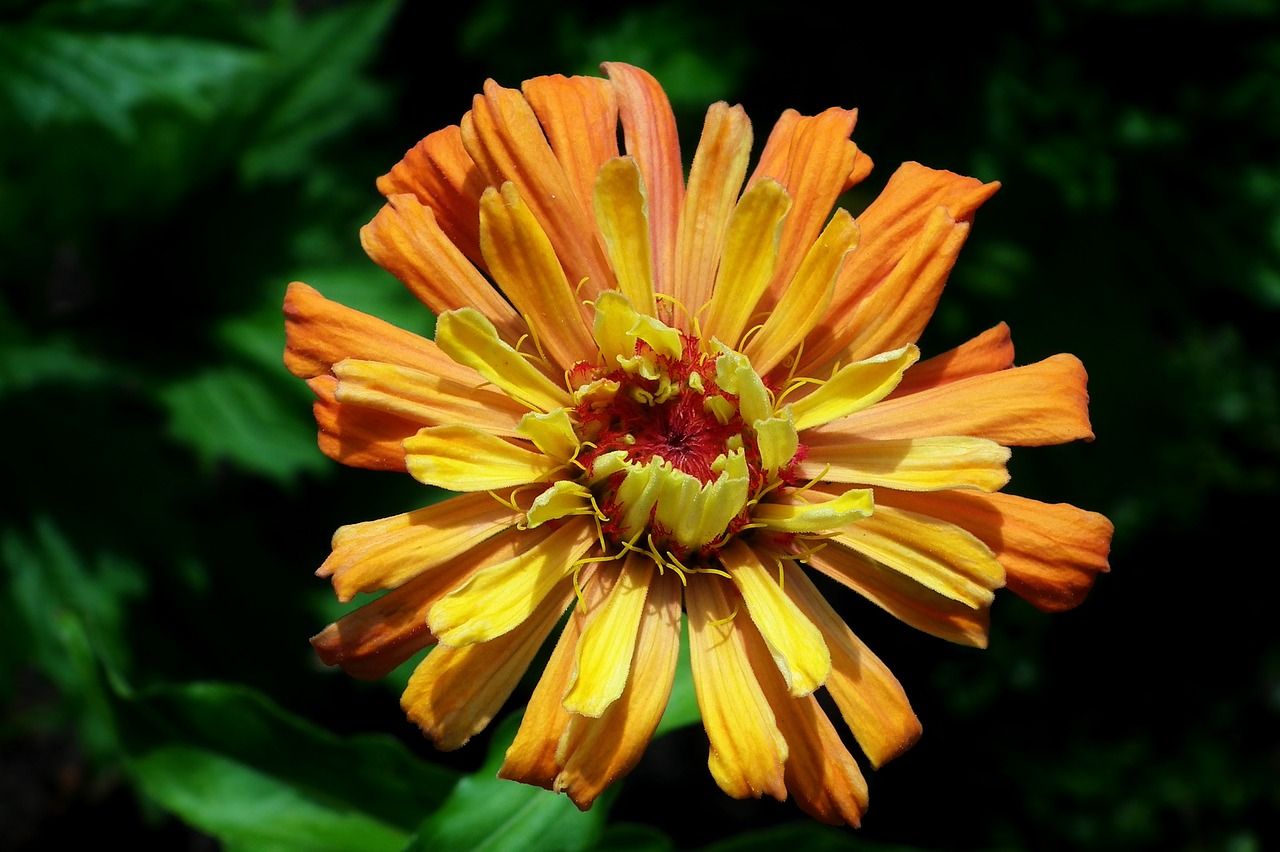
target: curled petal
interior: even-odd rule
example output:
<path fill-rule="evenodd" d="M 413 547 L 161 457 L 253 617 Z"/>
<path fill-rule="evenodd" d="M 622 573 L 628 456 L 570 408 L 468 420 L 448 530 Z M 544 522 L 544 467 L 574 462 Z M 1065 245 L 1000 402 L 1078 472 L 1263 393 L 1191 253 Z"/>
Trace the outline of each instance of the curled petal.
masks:
<path fill-rule="evenodd" d="M 876 496 L 886 504 L 929 515 L 966 528 L 991 547 L 1005 569 L 1008 588 L 1045 612 L 1068 610 L 1083 601 L 1099 573 L 1109 571 L 1108 556 L 1114 526 L 1104 516 L 1066 504 L 1048 504 L 1013 495 L 940 492 L 933 494 L 908 494 L 883 491 Z"/>
<path fill-rule="evenodd" d="M 468 550 L 493 535 L 514 526 L 521 518 L 520 512 L 485 493 L 460 495 L 428 507 L 378 520 L 342 526 L 334 533 L 331 553 L 317 572 L 317 576 L 330 577 L 340 601 L 350 601 L 356 594 L 397 587 Z"/>
<path fill-rule="evenodd" d="M 617 580 L 601 605 L 589 615 L 576 652 L 575 666 L 564 700 L 564 707 L 572 713 L 597 718 L 620 696 L 628 680 L 638 631 L 655 564 L 648 556 L 632 553 L 627 558 Z"/>
<path fill-rule="evenodd" d="M 312 409 L 319 428 L 318 446 L 326 456 L 349 466 L 377 470 L 406 471 L 403 441 L 421 429 L 421 423 L 382 411 L 362 406 L 344 405 L 336 400 L 337 379 L 322 375 L 308 380 L 307 384 L 317 396 Z"/>
<path fill-rule="evenodd" d="M 452 750 L 460 747 L 485 728 L 507 700 L 573 596 L 572 584 L 566 579 L 541 601 L 534 613 L 517 628 L 492 640 L 459 648 L 438 646 L 415 669 L 401 698 L 401 705 L 407 716 L 442 750 Z"/>
<path fill-rule="evenodd" d="M 802 431 L 838 420 L 856 412 L 869 408 L 889 394 L 896 387 L 904 372 L 919 358 L 919 351 L 914 345 L 908 344 L 902 348 L 847 365 L 812 392 L 791 404 L 797 430 Z M 929 434 L 936 435 L 947 430 L 933 430 Z"/>
<path fill-rule="evenodd" d="M 729 600 L 733 589 L 718 577 L 707 575 L 688 585 L 685 591 L 689 624 L 693 680 L 703 723 L 710 740 L 709 769 L 720 788 L 734 798 L 758 797 L 766 793 L 781 801 L 787 797 L 783 770 L 789 753 L 774 714 L 751 666 L 743 633 L 754 628 Z"/>
<path fill-rule="evenodd" d="M 618 282 L 619 292 L 646 315 L 657 317 L 657 307 L 654 295 L 653 260 L 650 238 L 646 196 L 639 169 L 633 157 L 621 157 L 604 164 L 599 171 L 594 189 L 594 208 L 597 222 Z"/>
<path fill-rule="evenodd" d="M 595 541 L 594 525 L 581 518 L 572 518 L 555 530 L 525 531 L 524 552 L 476 572 L 462 585 L 439 600 L 430 610 L 428 622 L 441 643 L 452 646 L 461 646 L 490 640 L 515 628 L 531 615 L 540 603 L 573 568 Z"/>
<path fill-rule="evenodd" d="M 426 427 L 404 442 L 407 469 L 414 478 L 425 484 L 460 491 L 483 491 L 513 487 L 550 480 L 563 465 L 561 461 L 473 428 L 462 426 Z"/>
<path fill-rule="evenodd" d="M 901 685 L 889 670 L 854 634 L 803 572 L 788 573 L 787 592 L 802 610 L 821 630 L 832 655 L 832 671 L 825 685 L 862 750 L 875 768 L 909 749 L 920 737 L 922 729 Z"/>
<path fill-rule="evenodd" d="M 553 151 L 571 185 L 580 204 L 589 210 L 597 174 L 604 163 L 618 155 L 617 134 L 617 104 L 613 89 L 607 81 L 597 77 L 550 75 L 536 78 L 523 82 L 521 90 L 540 122 Z"/>

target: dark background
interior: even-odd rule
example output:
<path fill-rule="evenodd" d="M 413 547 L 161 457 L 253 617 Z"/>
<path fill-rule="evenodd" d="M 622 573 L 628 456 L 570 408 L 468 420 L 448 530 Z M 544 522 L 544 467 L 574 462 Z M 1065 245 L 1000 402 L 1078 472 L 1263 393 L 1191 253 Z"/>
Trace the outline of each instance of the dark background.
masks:
<path fill-rule="evenodd" d="M 905 159 L 1005 184 L 981 212 L 922 348 L 933 354 L 1007 320 L 1022 363 L 1070 350 L 1089 368 L 1095 443 L 1014 452 L 1012 492 L 1102 511 L 1117 524 L 1111 566 L 1079 610 L 1047 617 L 1010 595 L 998 595 L 988 651 L 949 647 L 831 589 L 839 610 L 903 681 L 926 728 L 919 745 L 869 778 L 872 803 L 860 832 L 817 830 L 789 803 L 729 801 L 705 772 L 705 736 L 696 725 L 659 738 L 631 778 L 573 828 L 535 836 L 547 848 L 722 848 L 1121 849 L 1263 850 L 1280 841 L 1280 649 L 1272 593 L 1280 446 L 1280 4 L 1263 0 L 1026 3 L 1013 12 L 983 3 L 815 10 L 777 3 L 532 4 L 503 0 L 439 9 L 405 3 L 70 2 L 0 2 L 0 427 L 5 438 L 0 504 L 0 848 L 48 849 L 112 833 L 138 848 L 328 849 L 474 842 L 443 814 L 471 812 L 455 778 L 481 769 L 490 734 L 451 755 L 437 755 L 397 710 L 398 683 L 362 684 L 320 668 L 305 640 L 341 611 L 315 577 L 335 527 L 416 507 L 431 498 L 409 478 L 340 468 L 316 451 L 306 388 L 283 371 L 280 301 L 289 280 L 303 279 L 331 297 L 425 333 L 430 317 L 361 251 L 356 232 L 381 204 L 372 182 L 424 134 L 458 120 L 487 76 L 509 86 L 542 73 L 593 73 L 608 58 L 646 66 L 669 91 L 689 156 L 709 102 L 741 102 L 754 122 L 758 148 L 782 109 L 860 108 L 855 139 L 878 166 L 844 201 L 856 214 Z"/>

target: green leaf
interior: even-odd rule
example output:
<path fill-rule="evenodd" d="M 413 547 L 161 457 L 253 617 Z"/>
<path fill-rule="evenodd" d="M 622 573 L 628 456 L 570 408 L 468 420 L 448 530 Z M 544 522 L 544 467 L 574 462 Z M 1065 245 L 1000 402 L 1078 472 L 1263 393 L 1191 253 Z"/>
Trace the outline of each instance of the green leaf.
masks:
<path fill-rule="evenodd" d="M 373 850 L 400 849 L 421 817 L 443 802 L 458 778 L 453 772 L 415 758 L 399 741 L 377 735 L 343 739 L 284 711 L 264 696 L 246 687 L 211 682 L 151 689 L 132 697 L 123 689 L 116 709 L 129 769 L 146 795 L 194 826 L 220 839 L 229 849 L 316 850 L 338 849 Z"/>
<path fill-rule="evenodd" d="M 519 725 L 519 715 L 507 718 L 496 731 L 485 763 L 478 772 L 462 779 L 444 805 L 422 825 L 406 852 L 446 849 L 466 849 L 475 852 L 504 852 L 508 850 L 552 850 L 568 852 L 593 848 L 602 831 L 610 795 L 606 793 L 586 812 L 579 811 L 569 798 L 537 787 L 499 779 L 496 774 Z"/>
<path fill-rule="evenodd" d="M 191 448 L 206 466 L 225 460 L 247 471 L 285 482 L 304 472 L 323 472 L 331 467 L 316 446 L 311 422 L 305 405 L 293 393 L 281 393 L 269 379 L 253 371 L 232 366 L 208 369 L 194 376 L 177 381 L 162 389 L 159 396 L 169 415 L 168 429 L 171 437 Z"/>

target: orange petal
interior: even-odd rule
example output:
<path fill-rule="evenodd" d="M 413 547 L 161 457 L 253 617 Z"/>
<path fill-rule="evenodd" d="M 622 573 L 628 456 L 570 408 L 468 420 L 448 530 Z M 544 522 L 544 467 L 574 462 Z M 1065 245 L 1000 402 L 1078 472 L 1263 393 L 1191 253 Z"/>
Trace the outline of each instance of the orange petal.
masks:
<path fill-rule="evenodd" d="M 536 534 L 513 529 L 501 533 L 429 570 L 404 585 L 349 613 L 310 640 L 325 665 L 339 665 L 350 674 L 361 679 L 380 679 L 418 651 L 437 641 L 427 626 L 427 612 L 438 599 L 478 570 L 508 560 L 525 549 Z"/>
<path fill-rule="evenodd" d="M 527 80 L 522 85 L 522 91 L 540 122 L 553 151 L 573 188 L 580 204 L 590 212 L 597 172 L 604 163 L 618 155 L 617 123 L 618 110 L 613 88 L 606 80 L 597 77 L 552 75 Z"/>
<path fill-rule="evenodd" d="M 399 279 L 434 313 L 470 306 L 484 313 L 509 341 L 515 342 L 527 330 L 523 320 L 445 234 L 431 208 L 424 206 L 412 195 L 400 194 L 390 196 L 389 201 L 360 233 L 361 243 L 369 257 Z"/>
<path fill-rule="evenodd" d="M 868 802 L 867 786 L 859 768 L 814 696 L 794 697 L 774 671 L 770 671 L 770 655 L 764 641 L 750 629 L 744 628 L 743 638 L 750 664 L 759 674 L 761 688 L 768 701 L 788 749 L 784 775 L 787 790 L 804 811 L 819 820 L 831 824 L 846 824 L 857 827 Z"/>
<path fill-rule="evenodd" d="M 434 342 L 381 320 L 325 298 L 308 285 L 296 282 L 289 285 L 284 302 L 286 333 L 285 365 L 293 375 L 305 379 L 330 373 L 332 365 L 347 358 L 380 361 L 437 373 L 478 385 L 483 381 L 477 373 L 465 371 L 440 351 Z"/>
<path fill-rule="evenodd" d="M 832 656 L 832 671 L 825 685 L 858 743 L 875 769 L 906 751 L 918 740 L 923 728 L 911 707 L 902 686 L 889 670 L 858 638 L 837 614 L 804 572 L 788 570 L 786 590 L 799 607 L 822 631 Z"/>
<path fill-rule="evenodd" d="M 904 374 L 902 381 L 887 398 L 891 399 L 915 393 L 961 379 L 1007 369 L 1013 364 L 1014 351 L 1008 326 L 1002 322 L 996 326 L 953 349 L 916 364 Z"/>
<path fill-rule="evenodd" d="M 870 560 L 837 544 L 831 544 L 805 557 L 810 565 L 860 594 L 906 623 L 929 634 L 961 644 L 986 648 L 989 623 L 988 608 L 975 609 L 930 590 L 897 571 Z"/>
<path fill-rule="evenodd" d="M 506 395 L 490 389 L 465 385 L 438 375 L 393 364 L 347 359 L 335 365 L 333 370 L 338 380 L 334 398 L 343 405 L 373 408 L 424 425 L 465 425 L 498 435 L 516 436 L 519 422 L 528 409 Z"/>
<path fill-rule="evenodd" d="M 378 520 L 341 526 L 334 534 L 331 554 L 316 573 L 322 577 L 330 577 L 340 601 L 350 601 L 355 594 L 394 588 L 472 548 L 491 536 L 514 526 L 524 515 L 486 493 L 460 495 L 428 507 Z"/>
<path fill-rule="evenodd" d="M 668 100 L 660 85 L 648 72 L 627 64 L 608 62 L 601 66 L 616 91 L 626 152 L 634 157 L 640 169 L 649 202 L 650 243 L 654 253 L 653 268 L 656 292 L 669 295 L 674 293 L 676 239 L 684 196 L 683 170 L 675 119 Z"/>
<path fill-rule="evenodd" d="M 479 197 L 488 184 L 463 146 L 459 126 L 453 125 L 430 134 L 409 151 L 399 163 L 377 181 L 377 188 L 385 197 L 408 192 L 435 212 L 446 235 L 472 262 L 483 269 L 483 261 L 479 247 Z"/>
<path fill-rule="evenodd" d="M 591 298 L 600 291 L 615 288 L 613 276 L 596 233 L 589 200 L 580 201 L 546 138 L 530 105 L 518 90 L 504 88 L 488 79 L 483 94 L 474 97 L 472 110 L 464 116 L 461 125 L 463 144 L 493 188 L 511 180 L 545 232 L 569 279 L 575 286 L 581 284 L 584 298 Z"/>
<path fill-rule="evenodd" d="M 709 107 L 689 176 L 677 238 L 676 257 L 677 268 L 674 297 L 690 311 L 697 311 L 709 301 L 731 212 L 742 187 L 752 142 L 751 124 L 742 108 L 719 102 Z M 675 317 L 677 327 L 688 332 L 689 316 L 679 310 Z"/>
<path fill-rule="evenodd" d="M 488 189 L 481 200 L 481 244 L 495 281 L 529 323 L 539 345 L 564 370 L 583 360 L 595 362 L 598 352 L 590 332 L 590 320 L 565 272 L 548 236 L 514 185 L 507 181 L 500 189 Z"/>
<path fill-rule="evenodd" d="M 1108 559 L 1113 527 L 1106 517 L 1066 504 L 1048 504 L 1008 494 L 943 493 L 909 494 L 879 490 L 876 496 L 878 502 L 937 517 L 970 530 L 993 549 L 1006 570 L 1008 588 L 1045 612 L 1068 610 L 1083 601 L 1098 573 L 1109 571 Z"/>
<path fill-rule="evenodd" d="M 685 589 L 690 634 L 692 671 L 698 703 L 711 746 L 708 765 L 719 787 L 734 798 L 758 797 L 765 793 L 784 801 L 787 793 L 783 772 L 788 755 L 787 744 L 779 730 L 773 712 L 753 670 L 743 633 L 754 629 L 729 581 L 710 575 L 697 576 Z M 760 670 L 769 675 L 777 669 L 771 662 Z"/>
<path fill-rule="evenodd" d="M 575 665 L 575 655 L 584 624 L 583 606 L 574 606 L 527 705 L 515 737 L 498 772 L 498 777 L 553 790 L 561 765 L 557 758 L 558 747 L 572 715 L 562 707 L 562 700 Z M 584 590 L 584 606 L 590 606 L 599 601 L 607 591 L 601 583 L 593 582 L 598 569 L 589 565 L 581 574 L 581 586 Z"/>
<path fill-rule="evenodd" d="M 493 640 L 460 648 L 437 647 L 417 666 L 401 698 L 401 705 L 409 719 L 420 727 L 439 749 L 448 750 L 459 748 L 488 725 L 510 695 L 573 597 L 572 583 L 567 579 L 540 603 L 533 615 L 515 630 Z"/>
<path fill-rule="evenodd" d="M 988 438 L 1006 446 L 1038 446 L 1063 443 L 1078 439 L 1093 440 L 1088 414 L 1087 374 L 1078 358 L 1063 353 L 1030 365 L 961 379 L 933 388 L 879 403 L 842 420 L 822 427 L 823 431 L 868 439 L 900 439 L 942 434 Z"/>
<path fill-rule="evenodd" d="M 952 231 L 968 222 L 979 205 L 999 189 L 996 183 L 983 185 L 977 180 L 907 162 L 893 174 L 883 192 L 857 219 L 863 234 L 858 248 L 841 270 L 829 318 L 811 336 L 804 363 L 810 371 L 839 356 L 856 333 L 875 340 L 885 337 L 882 320 L 861 310 L 855 324 L 854 308 L 883 285 L 914 249 L 912 265 L 930 273 L 930 279 L 915 284 L 903 269 L 894 283 L 897 288 L 913 289 L 918 285 L 924 292 L 913 297 L 896 292 L 893 297 L 924 316 L 912 316 L 909 309 L 893 321 L 923 326 L 933 309 L 928 300 L 944 279 L 959 245 L 953 233 L 950 258 L 943 256 L 930 265 L 928 253 L 922 255 L 921 239 L 946 245 L 946 239 L 940 240 L 936 223 L 931 234 L 928 222 L 944 207 L 953 221 Z M 869 351 L 857 357 L 865 357 L 915 340 L 904 337 L 897 342 Z M 874 329 L 857 324 L 871 322 Z"/>
<path fill-rule="evenodd" d="M 319 428 L 318 446 L 326 456 L 345 465 L 367 469 L 403 472 L 407 470 L 402 442 L 422 428 L 421 423 L 371 408 L 341 404 L 335 398 L 337 379 L 322 375 L 308 380 L 308 384 L 318 397 L 312 408 Z"/>
<path fill-rule="evenodd" d="M 559 743 L 557 762 L 562 767 L 555 780 L 554 789 L 565 792 L 584 811 L 605 788 L 628 773 L 639 760 L 665 710 L 674 678 L 680 639 L 681 586 L 674 571 L 652 577 L 637 638 L 629 681 L 622 695 L 597 719 L 573 715 Z"/>
<path fill-rule="evenodd" d="M 768 176 L 780 181 L 794 201 L 794 206 L 784 226 L 779 245 L 779 264 L 765 300 L 768 307 L 779 301 L 827 220 L 846 179 L 854 168 L 857 147 L 849 139 L 856 122 L 857 111 L 833 107 L 818 115 L 792 118 L 785 114 L 771 135 L 765 151 L 751 181 Z M 771 149 L 786 147 L 785 161 Z"/>

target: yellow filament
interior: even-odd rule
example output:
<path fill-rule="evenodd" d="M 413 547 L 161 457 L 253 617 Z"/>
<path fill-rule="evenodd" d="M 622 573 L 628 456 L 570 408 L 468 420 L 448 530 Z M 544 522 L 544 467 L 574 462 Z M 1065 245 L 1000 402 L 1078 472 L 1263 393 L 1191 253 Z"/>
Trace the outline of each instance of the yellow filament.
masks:
<path fill-rule="evenodd" d="M 724 618 L 715 620 L 709 622 L 709 626 L 717 627 L 732 622 L 736 617 L 739 611 L 737 604 L 736 603 L 733 610 L 729 615 Z"/>

